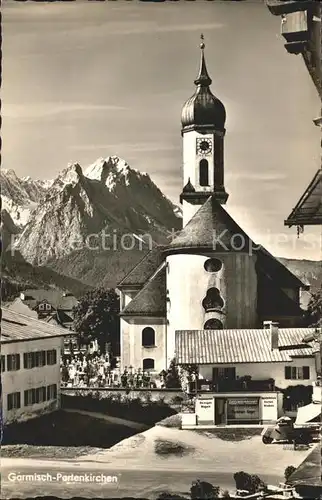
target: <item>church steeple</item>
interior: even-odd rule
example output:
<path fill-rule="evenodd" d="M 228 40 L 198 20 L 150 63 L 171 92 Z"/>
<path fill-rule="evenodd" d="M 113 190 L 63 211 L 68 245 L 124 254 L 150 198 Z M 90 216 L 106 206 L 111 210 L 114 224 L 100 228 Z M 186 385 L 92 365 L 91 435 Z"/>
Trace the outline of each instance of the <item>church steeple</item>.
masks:
<path fill-rule="evenodd" d="M 195 81 L 194 82 L 196 86 L 201 86 L 208 87 L 211 85 L 212 81 L 208 73 L 205 60 L 204 49 L 205 49 L 204 36 L 205 35 L 201 34 L 201 41 L 200 45 L 201 53 L 200 66 L 199 73 Z"/>
<path fill-rule="evenodd" d="M 201 36 L 200 51 L 201 49 L 199 72 L 194 82 L 196 86 L 195 92 L 191 98 L 187 100 L 183 107 L 181 118 L 183 142 L 183 189 L 179 200 L 183 203 L 183 213 L 184 225 L 206 201 L 211 195 L 220 203 L 225 203 L 228 197 L 224 187 L 224 167 L 223 148 L 225 129 L 226 112 L 223 103 L 211 93 L 210 86 L 212 81 L 208 73 L 205 57 L 205 46 L 203 34 Z"/>

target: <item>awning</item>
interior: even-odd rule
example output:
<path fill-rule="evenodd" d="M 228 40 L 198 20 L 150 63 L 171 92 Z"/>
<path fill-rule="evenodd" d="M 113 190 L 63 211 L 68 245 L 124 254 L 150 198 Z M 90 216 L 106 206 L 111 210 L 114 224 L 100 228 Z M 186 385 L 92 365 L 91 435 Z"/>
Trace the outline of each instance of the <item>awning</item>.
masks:
<path fill-rule="evenodd" d="M 321 416 L 321 404 L 319 403 L 311 403 L 311 404 L 298 408 L 296 420 L 295 425 L 302 425 L 310 422 L 314 419 L 320 416 Z"/>
<path fill-rule="evenodd" d="M 318 225 L 322 224 L 322 167 L 317 172 L 310 184 L 287 219 L 284 223 L 287 227 L 297 226 Z"/>

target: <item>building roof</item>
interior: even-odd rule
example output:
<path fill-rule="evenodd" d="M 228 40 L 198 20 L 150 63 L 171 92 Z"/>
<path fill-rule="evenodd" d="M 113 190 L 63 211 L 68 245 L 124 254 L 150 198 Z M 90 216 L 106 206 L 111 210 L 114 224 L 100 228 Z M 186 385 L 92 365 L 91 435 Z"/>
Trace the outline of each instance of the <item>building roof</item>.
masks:
<path fill-rule="evenodd" d="M 279 329 L 279 345 L 284 346 L 289 343 L 292 347 L 297 345 L 301 347 L 296 349 L 284 350 L 271 350 L 271 332 L 267 329 L 254 329 L 250 330 L 242 329 L 218 330 L 186 330 L 176 331 L 176 357 L 178 364 L 211 364 L 234 363 L 258 363 L 292 361 L 292 357 L 314 356 L 312 347 L 302 343 L 302 339 L 308 331 L 315 329 L 297 328 L 290 328 L 288 329 Z"/>
<path fill-rule="evenodd" d="M 166 313 L 166 268 L 163 266 L 152 279 L 148 281 L 142 289 L 125 308 L 119 316 L 138 316 L 161 317 L 165 317 Z"/>
<path fill-rule="evenodd" d="M 296 488 L 303 486 L 311 486 L 318 487 L 322 488 L 321 475 L 321 465 L 322 461 L 321 452 L 321 442 L 315 446 L 311 452 L 302 463 L 294 472 L 289 478 L 288 483 Z"/>
<path fill-rule="evenodd" d="M 308 290 L 310 285 L 306 285 L 281 262 L 271 254 L 263 246 L 259 245 L 255 250 L 257 257 L 257 261 L 256 265 L 260 268 L 273 280 L 278 283 L 283 281 L 283 287 L 288 288 L 288 286 L 292 288 L 293 286 L 303 288 L 301 289 Z"/>
<path fill-rule="evenodd" d="M 291 213 L 285 221 L 285 225 L 290 227 L 296 225 L 296 226 L 315 225 L 322 225 L 322 168 L 320 168 L 294 208 Z"/>
<path fill-rule="evenodd" d="M 25 296 L 25 300 L 22 302 L 26 303 L 32 310 L 39 302 L 46 301 L 52 305 L 56 309 L 61 309 L 67 311 L 72 311 L 73 307 L 77 305 L 78 301 L 73 295 L 68 293 L 64 294 L 64 292 L 57 290 L 35 289 L 28 289 L 22 292 Z"/>
<path fill-rule="evenodd" d="M 36 319 L 17 313 L 6 308 L 2 308 L 1 329 L 1 337 L 0 335 L 1 344 L 22 341 L 50 338 L 63 336 L 67 334 L 65 329 L 59 326 L 51 325 L 43 321 Z M 70 331 L 67 332 L 70 336 Z"/>
<path fill-rule="evenodd" d="M 165 259 L 162 253 L 164 247 L 160 245 L 152 249 L 147 253 L 143 257 L 135 266 L 122 280 L 117 286 L 118 288 L 136 286 L 143 286 L 147 281 L 156 271 L 164 260 Z"/>
<path fill-rule="evenodd" d="M 176 252 L 189 249 L 213 251 L 217 252 L 234 251 L 247 252 L 255 246 L 248 236 L 231 217 L 218 202 L 214 196 L 210 196 L 188 223 L 174 238 L 167 248 L 167 252 Z"/>
<path fill-rule="evenodd" d="M 63 310 L 58 309 L 54 314 L 52 314 L 46 318 L 46 322 L 49 323 L 57 324 L 64 327 L 67 327 L 68 325 L 73 323 L 73 319 Z"/>
<path fill-rule="evenodd" d="M 274 15 L 279 15 L 291 13 L 308 9 L 310 3 L 311 5 L 316 0 L 283 0 L 266 0 L 266 3 L 270 11 Z"/>

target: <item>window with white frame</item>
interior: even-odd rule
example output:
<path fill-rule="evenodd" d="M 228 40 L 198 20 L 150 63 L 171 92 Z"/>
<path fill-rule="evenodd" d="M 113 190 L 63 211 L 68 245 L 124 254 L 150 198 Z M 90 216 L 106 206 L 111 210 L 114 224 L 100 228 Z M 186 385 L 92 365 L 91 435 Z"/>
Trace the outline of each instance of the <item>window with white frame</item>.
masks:
<path fill-rule="evenodd" d="M 29 389 L 24 391 L 24 406 L 31 406 L 35 401 L 35 390 L 33 389 Z"/>
<path fill-rule="evenodd" d="M 297 367 L 293 366 L 286 366 L 285 369 L 285 379 L 290 380 L 309 380 L 310 378 L 310 367 L 308 366 Z"/>
<path fill-rule="evenodd" d="M 53 385 L 47 386 L 47 400 L 49 400 L 56 399 L 57 395 L 57 385 L 55 384 L 51 384 Z"/>
<path fill-rule="evenodd" d="M 153 370 L 155 365 L 154 360 L 155 359 L 150 358 L 147 358 L 143 359 L 143 370 Z"/>
<path fill-rule="evenodd" d="M 7 355 L 7 371 L 16 371 L 20 369 L 20 354 L 11 354 Z"/>
<path fill-rule="evenodd" d="M 153 328 L 149 327 L 145 327 L 142 331 L 142 346 L 145 347 L 154 347 L 155 345 L 155 331 Z"/>
<path fill-rule="evenodd" d="M 16 393 L 11 393 L 7 395 L 7 407 L 8 411 L 12 410 L 13 409 L 19 409 L 21 406 L 21 399 L 20 392 L 14 392 Z"/>
<path fill-rule="evenodd" d="M 55 349 L 51 350 L 47 350 L 47 365 L 52 365 L 56 364 L 57 360 L 57 353 Z"/>

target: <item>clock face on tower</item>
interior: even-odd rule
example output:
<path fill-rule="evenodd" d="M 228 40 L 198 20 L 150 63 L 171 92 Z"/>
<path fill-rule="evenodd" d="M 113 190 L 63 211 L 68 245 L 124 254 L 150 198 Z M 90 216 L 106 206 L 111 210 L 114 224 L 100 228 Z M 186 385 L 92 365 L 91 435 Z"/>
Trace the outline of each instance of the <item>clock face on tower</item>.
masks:
<path fill-rule="evenodd" d="M 209 155 L 212 151 L 212 143 L 211 139 L 209 139 L 197 138 L 197 153 L 200 155 Z"/>

